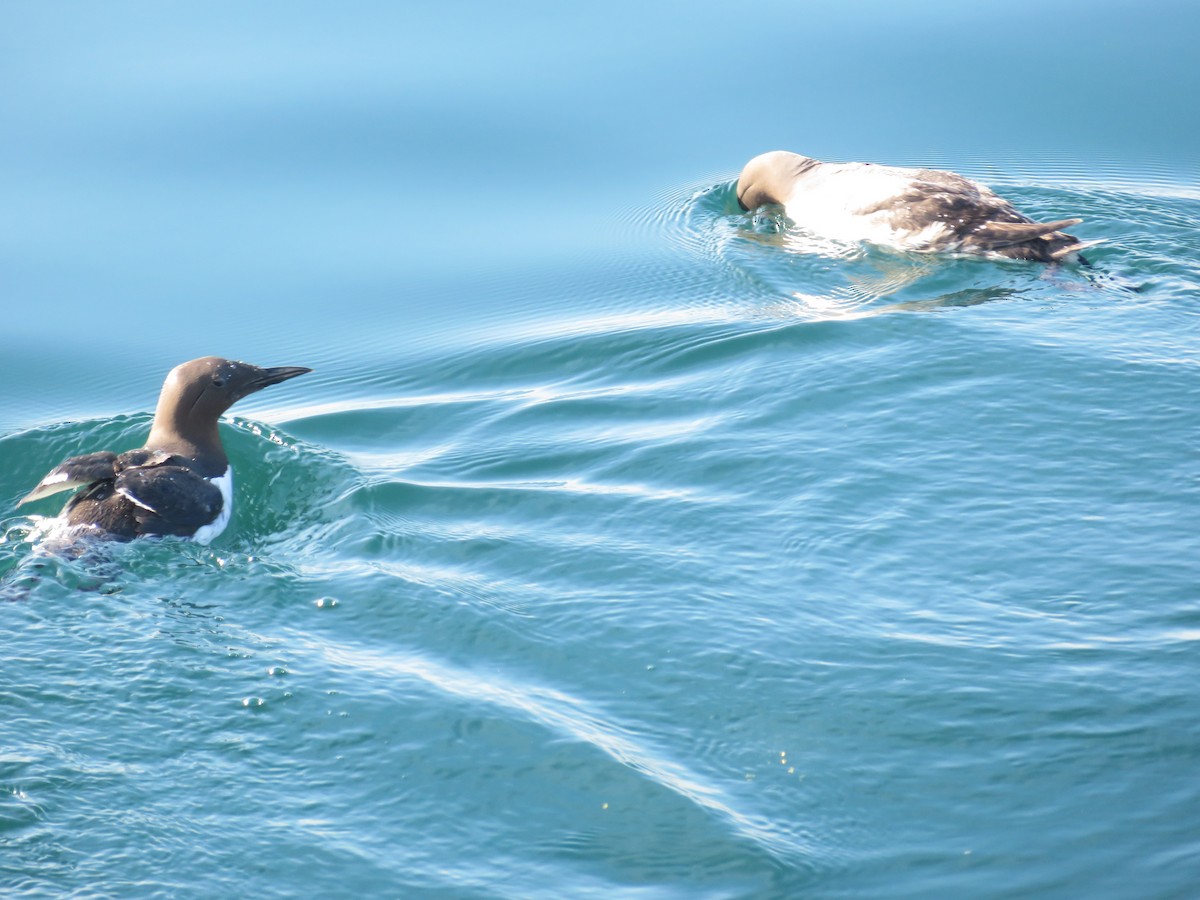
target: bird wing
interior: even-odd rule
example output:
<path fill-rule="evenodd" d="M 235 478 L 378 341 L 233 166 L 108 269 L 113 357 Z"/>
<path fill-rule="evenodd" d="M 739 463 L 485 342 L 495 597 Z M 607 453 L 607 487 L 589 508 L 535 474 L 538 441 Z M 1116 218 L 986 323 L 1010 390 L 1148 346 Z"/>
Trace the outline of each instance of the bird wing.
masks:
<path fill-rule="evenodd" d="M 135 516 L 142 526 L 142 533 L 150 534 L 190 536 L 196 529 L 213 521 L 221 511 L 223 500 L 219 487 L 188 468 L 174 465 L 137 466 L 122 470 L 116 475 L 115 490 L 136 506 Z"/>
<path fill-rule="evenodd" d="M 113 479 L 116 473 L 118 456 L 113 452 L 103 451 L 69 458 L 50 471 L 28 495 L 18 501 L 18 505 L 30 502 L 63 491 L 73 489 L 99 481 Z"/>
<path fill-rule="evenodd" d="M 1078 217 L 1045 223 L 1027 222 L 989 222 L 976 229 L 973 234 L 974 237 L 994 248 L 1016 245 L 1040 238 L 1052 236 L 1066 228 L 1080 224 L 1083 220 Z M 1064 235 L 1056 235 L 1060 237 L 1067 237 Z"/>

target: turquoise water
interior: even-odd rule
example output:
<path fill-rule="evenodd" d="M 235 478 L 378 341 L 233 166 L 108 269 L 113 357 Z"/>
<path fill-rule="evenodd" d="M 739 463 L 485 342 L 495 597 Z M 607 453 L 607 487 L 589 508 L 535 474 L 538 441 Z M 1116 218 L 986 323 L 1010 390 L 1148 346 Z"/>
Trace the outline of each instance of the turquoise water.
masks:
<path fill-rule="evenodd" d="M 0 431 L 0 892 L 7 896 L 786 897 L 1185 897 L 1200 883 L 1200 629 L 1196 315 L 1200 291 L 1196 12 L 1180 3 L 930 4 L 797 11 L 792 4 L 559 6 L 210 4 L 199 10 L 124 2 L 82 9 L 11 3 L 0 10 L 3 337 Z M 63 456 L 142 443 L 162 377 L 175 363 L 209 353 L 316 370 L 240 403 L 222 431 L 238 476 L 233 524 L 211 547 L 145 540 L 81 562 L 38 555 L 34 528 L 58 503 L 15 504 Z M 1081 239 L 1106 238 L 1086 269 L 925 257 L 813 243 L 777 217 L 739 212 L 732 181 L 750 156 L 779 147 L 823 158 L 943 166 L 984 180 L 1036 218 L 1082 217 Z"/>

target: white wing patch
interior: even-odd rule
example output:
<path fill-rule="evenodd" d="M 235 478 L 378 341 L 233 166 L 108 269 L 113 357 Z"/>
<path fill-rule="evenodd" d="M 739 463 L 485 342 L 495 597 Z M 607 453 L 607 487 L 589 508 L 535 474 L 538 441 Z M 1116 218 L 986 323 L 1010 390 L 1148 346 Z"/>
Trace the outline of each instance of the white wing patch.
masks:
<path fill-rule="evenodd" d="M 126 498 L 137 506 L 150 512 L 157 514 L 158 510 L 146 503 L 140 500 L 134 495 L 128 491 L 122 488 L 117 488 L 116 493 Z"/>
<path fill-rule="evenodd" d="M 37 500 L 56 493 L 78 487 L 90 483 L 86 481 L 72 480 L 66 471 L 56 468 L 43 479 L 34 490 L 20 500 L 18 505 Z"/>
<path fill-rule="evenodd" d="M 232 467 L 228 466 L 223 475 L 208 480 L 219 489 L 222 497 L 222 507 L 216 519 L 210 523 L 197 529 L 192 539 L 200 544 L 207 544 L 224 531 L 230 521 L 233 503 L 233 490 Z"/>

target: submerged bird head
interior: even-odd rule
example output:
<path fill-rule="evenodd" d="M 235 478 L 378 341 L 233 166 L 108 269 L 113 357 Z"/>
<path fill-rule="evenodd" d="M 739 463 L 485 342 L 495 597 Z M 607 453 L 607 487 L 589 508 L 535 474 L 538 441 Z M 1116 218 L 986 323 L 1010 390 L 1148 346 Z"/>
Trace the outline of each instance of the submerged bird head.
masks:
<path fill-rule="evenodd" d="M 767 204 L 785 204 L 797 179 L 819 165 L 819 161 L 788 151 L 772 151 L 760 155 L 749 161 L 742 170 L 737 185 L 737 199 L 742 210 L 752 210 Z"/>
<path fill-rule="evenodd" d="M 220 448 L 217 432 L 217 422 L 220 416 L 239 400 L 266 387 L 309 372 L 310 368 L 289 366 L 265 368 L 238 361 L 215 357 L 204 357 L 178 365 L 168 374 L 161 391 L 147 446 L 192 456 L 196 448 Z"/>

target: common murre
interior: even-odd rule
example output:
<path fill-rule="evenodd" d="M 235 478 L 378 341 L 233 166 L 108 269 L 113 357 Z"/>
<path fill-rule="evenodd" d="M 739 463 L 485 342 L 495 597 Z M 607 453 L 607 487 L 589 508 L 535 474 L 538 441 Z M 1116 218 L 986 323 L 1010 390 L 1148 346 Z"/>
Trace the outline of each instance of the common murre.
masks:
<path fill-rule="evenodd" d="M 802 229 L 837 240 L 869 242 L 902 250 L 960 252 L 1048 262 L 1074 258 L 1072 254 L 1102 241 L 1081 241 L 1061 230 L 1081 223 L 1077 217 L 1039 224 L 1016 210 L 1011 204 L 985 186 L 953 172 L 862 163 L 826 163 L 787 151 L 772 151 L 755 157 L 743 168 L 736 187 L 738 203 L 744 211 L 768 204 L 782 205 L 787 216 Z"/>
<path fill-rule="evenodd" d="M 215 357 L 204 357 L 179 365 L 167 375 L 145 447 L 119 454 L 106 451 L 71 457 L 53 469 L 20 503 L 27 503 L 61 491 L 83 487 L 65 506 L 61 515 L 66 525 L 117 540 L 129 540 L 142 535 L 179 536 L 207 544 L 227 526 L 232 510 L 232 471 L 218 433 L 218 418 L 237 401 L 260 389 L 312 371 L 304 367 L 261 368 L 242 362 Z"/>

